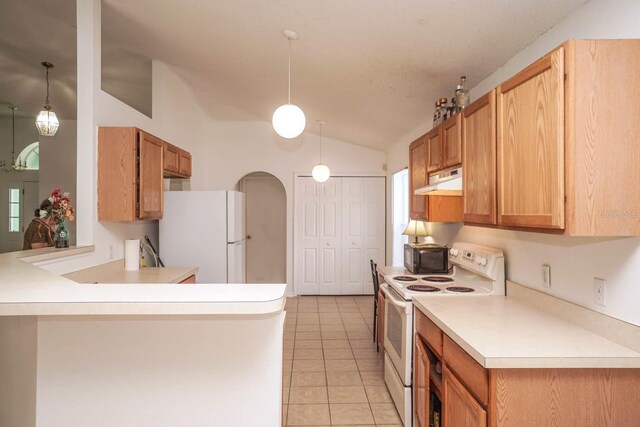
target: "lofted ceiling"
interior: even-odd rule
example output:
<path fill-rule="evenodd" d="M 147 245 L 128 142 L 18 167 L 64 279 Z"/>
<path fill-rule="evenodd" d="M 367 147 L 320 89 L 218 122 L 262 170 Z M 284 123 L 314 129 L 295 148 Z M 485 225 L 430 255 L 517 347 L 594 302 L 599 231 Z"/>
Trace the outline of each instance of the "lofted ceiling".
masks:
<path fill-rule="evenodd" d="M 52 63 L 56 66 L 50 72 L 50 93 L 53 109 L 61 120 L 76 119 L 76 53 L 75 0 L 57 0 L 53 2 L 46 0 L 0 0 L 0 116 L 12 115 L 7 106 L 12 105 L 18 107 L 15 117 L 31 117 L 35 118 L 44 105 L 46 92 L 45 71 L 40 62 L 47 61 Z"/>
<path fill-rule="evenodd" d="M 460 75 L 467 74 L 469 87 L 473 86 L 587 0 L 483 0 L 448 0 L 245 0 L 223 1 L 199 0 L 103 0 L 103 16 L 109 17 L 104 22 L 122 45 L 133 51 L 189 70 L 202 85 L 197 90 L 204 106 L 218 104 L 230 106 L 228 114 L 216 111 L 220 119 L 238 120 L 238 112 L 258 120 L 269 120 L 276 107 L 287 100 L 287 40 L 280 34 L 283 27 L 295 30 L 301 37 L 292 44 L 292 100 L 306 112 L 308 124 L 320 119 L 327 122 L 325 135 L 381 150 L 429 120 L 437 96 L 452 96 Z"/>
<path fill-rule="evenodd" d="M 157 59 L 181 68 L 202 105 L 214 118 L 222 120 L 269 120 L 275 108 L 287 100 L 287 40 L 280 34 L 283 27 L 295 30 L 301 37 L 292 44 L 292 100 L 306 112 L 309 131 L 316 132 L 315 120 L 325 120 L 324 135 L 376 149 L 384 149 L 429 121 L 435 99 L 451 95 L 460 75 L 466 74 L 471 88 L 568 14 L 582 5 L 587 0 L 486 0 L 482 1 L 466 0 L 233 0 L 103 0 L 103 38 L 132 55 Z M 75 0 L 0 0 L 0 107 L 12 104 L 20 107 L 20 115 L 35 116 L 44 102 L 44 70 L 39 63 L 47 59 L 57 66 L 52 72 L 52 103 L 61 118 L 74 118 L 76 114 L 76 65 Z M 10 114 L 9 109 L 0 108 L 0 115 Z"/>

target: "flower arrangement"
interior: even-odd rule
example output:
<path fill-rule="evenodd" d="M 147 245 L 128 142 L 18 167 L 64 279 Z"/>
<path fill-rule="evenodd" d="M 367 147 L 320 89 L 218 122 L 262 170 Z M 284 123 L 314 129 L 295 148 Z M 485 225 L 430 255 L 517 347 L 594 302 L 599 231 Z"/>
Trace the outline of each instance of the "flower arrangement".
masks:
<path fill-rule="evenodd" d="M 40 209 L 40 217 L 43 218 L 53 216 L 57 223 L 60 223 L 67 219 L 70 221 L 74 221 L 74 209 L 71 205 L 68 192 L 63 192 L 59 189 L 52 190 L 51 196 L 47 199 L 51 202 L 51 206 L 46 209 Z"/>

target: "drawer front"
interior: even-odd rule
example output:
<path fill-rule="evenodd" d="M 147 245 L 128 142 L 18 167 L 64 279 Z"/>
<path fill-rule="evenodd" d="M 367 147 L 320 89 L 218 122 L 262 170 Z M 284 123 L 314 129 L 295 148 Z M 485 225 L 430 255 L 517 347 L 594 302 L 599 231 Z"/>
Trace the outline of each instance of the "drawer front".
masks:
<path fill-rule="evenodd" d="M 444 334 L 443 347 L 443 356 L 444 362 L 458 377 L 481 404 L 485 407 L 488 405 L 488 371 L 479 364 L 467 353 L 450 338 Z"/>
<path fill-rule="evenodd" d="M 414 309 L 415 313 L 415 317 L 416 331 L 420 334 L 430 347 L 438 356 L 442 357 L 443 353 L 443 332 L 425 315 L 417 309 Z"/>

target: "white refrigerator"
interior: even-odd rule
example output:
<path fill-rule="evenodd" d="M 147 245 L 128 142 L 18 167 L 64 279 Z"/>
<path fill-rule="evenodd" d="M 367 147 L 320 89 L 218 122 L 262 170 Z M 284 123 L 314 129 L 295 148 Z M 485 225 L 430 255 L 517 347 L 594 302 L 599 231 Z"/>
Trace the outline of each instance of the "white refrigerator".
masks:
<path fill-rule="evenodd" d="M 165 191 L 164 196 L 164 210 L 159 229 L 159 254 L 166 267 L 184 267 L 197 266 L 199 270 L 196 276 L 198 283 L 245 283 L 245 194 L 237 191 Z"/>

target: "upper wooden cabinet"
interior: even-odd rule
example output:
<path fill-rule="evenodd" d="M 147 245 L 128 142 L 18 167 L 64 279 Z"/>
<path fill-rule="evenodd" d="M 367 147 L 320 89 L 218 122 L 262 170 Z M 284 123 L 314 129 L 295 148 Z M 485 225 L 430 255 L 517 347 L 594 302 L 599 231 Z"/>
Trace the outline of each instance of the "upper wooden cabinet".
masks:
<path fill-rule="evenodd" d="M 138 210 L 138 218 L 143 219 L 158 219 L 162 218 L 163 208 L 163 169 L 162 165 L 163 151 L 163 141 L 153 136 L 142 131 L 138 131 L 139 149 L 139 157 L 138 198 L 139 205 Z"/>
<path fill-rule="evenodd" d="M 426 196 L 418 196 L 414 195 L 414 190 L 421 187 L 426 186 L 427 182 L 426 157 L 426 148 L 425 138 L 421 137 L 410 145 L 409 152 L 409 199 L 410 219 L 419 220 L 426 220 L 427 213 Z"/>
<path fill-rule="evenodd" d="M 528 67 L 498 87 L 497 111 L 498 129 L 498 223 L 502 225 L 559 229 L 564 229 L 564 48 L 560 47 Z"/>
<path fill-rule="evenodd" d="M 179 175 L 183 177 L 187 178 L 191 177 L 192 169 L 192 158 L 190 153 L 184 150 L 180 149 L 179 154 Z"/>
<path fill-rule="evenodd" d="M 463 201 L 464 221 L 479 224 L 497 224 L 496 201 L 496 113 L 495 90 L 492 91 L 474 102 L 463 111 L 462 118 L 463 172 Z"/>
<path fill-rule="evenodd" d="M 499 86 L 497 95 L 498 181 L 498 224 L 505 226 L 563 230 L 564 235 L 583 236 L 635 236 L 640 235 L 640 154 L 638 139 L 640 132 L 640 87 L 635 78 L 640 67 L 640 40 L 569 40 L 560 47 Z"/>
<path fill-rule="evenodd" d="M 441 125 L 442 127 L 442 168 L 446 168 L 458 165 L 462 163 L 462 135 L 461 114 L 455 114 Z"/>
<path fill-rule="evenodd" d="M 165 142 L 163 149 L 163 167 L 165 174 L 179 174 L 179 167 L 180 149 L 173 145 Z"/>
<path fill-rule="evenodd" d="M 162 217 L 163 171 L 162 159 L 163 155 L 163 141 L 136 128 L 110 127 L 100 127 L 98 134 L 98 220 L 103 221 L 132 221 L 140 219 L 158 219 Z"/>
<path fill-rule="evenodd" d="M 424 136 L 427 148 L 427 159 L 426 157 L 427 164 L 426 166 L 428 174 L 433 173 L 443 168 L 442 147 L 442 127 L 438 126 Z"/>
<path fill-rule="evenodd" d="M 566 234 L 576 235 L 623 236 L 640 236 L 640 140 L 640 83 L 637 78 L 640 67 L 640 40 L 570 40 L 565 45 L 565 66 L 566 70 L 565 91 L 566 96 L 565 111 L 565 161 L 566 167 L 565 184 L 567 196 L 566 211 Z"/>
<path fill-rule="evenodd" d="M 167 178 L 191 178 L 191 154 L 184 150 L 171 144 L 164 142 L 164 149 L 163 151 L 164 155 L 163 159 L 164 177 Z"/>

